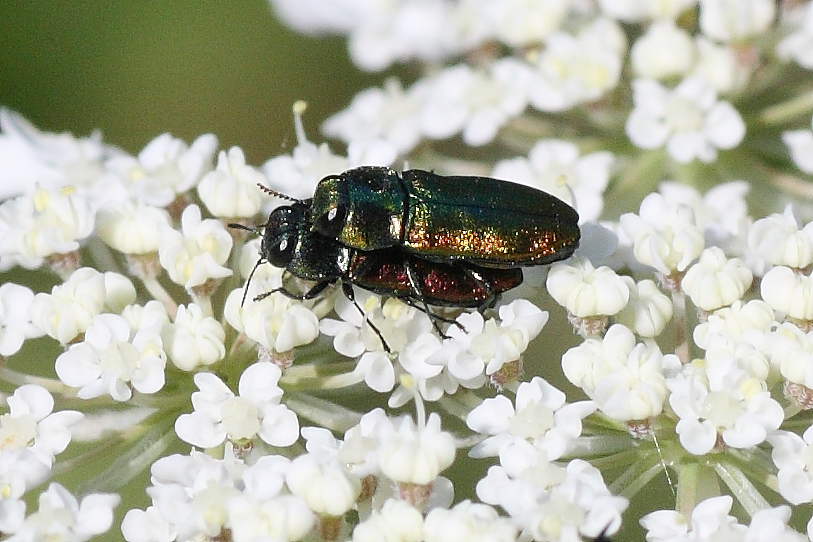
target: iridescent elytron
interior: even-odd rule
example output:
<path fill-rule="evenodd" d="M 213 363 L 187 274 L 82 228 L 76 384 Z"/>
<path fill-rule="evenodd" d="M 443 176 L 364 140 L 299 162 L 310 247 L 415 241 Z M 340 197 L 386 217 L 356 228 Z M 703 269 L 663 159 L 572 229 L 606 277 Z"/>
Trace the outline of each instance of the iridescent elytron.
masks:
<path fill-rule="evenodd" d="M 554 196 L 527 186 L 485 177 L 443 176 L 420 170 L 410 170 L 399 173 L 389 168 L 365 166 L 327 177 L 319 183 L 311 203 L 311 217 L 316 231 L 347 246 L 366 251 L 395 247 L 426 260 L 445 262 L 460 260 L 483 267 L 514 267 L 546 264 L 569 257 L 578 246 L 580 235 L 577 211 Z"/>

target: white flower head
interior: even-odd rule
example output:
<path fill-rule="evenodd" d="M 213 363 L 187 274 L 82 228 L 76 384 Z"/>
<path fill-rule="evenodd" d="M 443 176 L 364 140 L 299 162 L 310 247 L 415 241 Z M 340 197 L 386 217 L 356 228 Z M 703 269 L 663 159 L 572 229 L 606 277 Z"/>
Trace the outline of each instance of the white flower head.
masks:
<path fill-rule="evenodd" d="M 566 452 L 569 444 L 581 434 L 581 420 L 593 412 L 596 406 L 589 400 L 566 405 L 564 394 L 539 377 L 535 377 L 529 382 L 524 382 L 519 385 L 516 396 L 516 407 L 503 395 L 483 400 L 482 404 L 474 408 L 467 417 L 466 423 L 472 430 L 489 436 L 470 450 L 471 457 L 499 456 L 504 446 L 509 446 L 518 440 L 526 440 L 532 443 L 544 453 L 548 460 L 556 460 Z"/>
<path fill-rule="evenodd" d="M 729 514 L 733 501 L 732 496 L 724 495 L 703 500 L 695 506 L 689 519 L 675 510 L 661 510 L 645 515 L 640 521 L 641 525 L 647 530 L 647 540 L 654 542 L 665 542 L 673 540 L 690 540 L 699 538 L 703 540 L 743 540 L 746 532 L 746 527 L 737 523 L 737 519 Z"/>
<path fill-rule="evenodd" d="M 62 382 L 70 386 L 79 388 L 77 396 L 88 399 L 108 394 L 116 401 L 125 401 L 131 398 L 132 389 L 148 394 L 158 392 L 165 384 L 165 373 L 166 355 L 164 351 L 159 329 L 150 327 L 140 330 L 132 329 L 129 323 L 121 316 L 113 314 L 101 314 L 94 317 L 82 342 L 73 345 L 57 358 L 55 365 L 56 372 Z"/>
<path fill-rule="evenodd" d="M 355 503 L 361 491 L 361 480 L 340 462 L 338 454 L 340 444 L 327 429 L 312 427 L 302 429 L 303 436 L 307 441 L 307 453 L 295 458 L 286 472 L 286 483 L 293 494 L 303 499 L 312 511 L 321 515 L 340 516 L 348 511 Z"/>
<path fill-rule="evenodd" d="M 704 247 L 703 233 L 697 225 L 691 208 L 685 205 L 672 203 L 659 193 L 651 193 L 643 201 L 638 215 L 628 213 L 621 216 L 620 223 L 625 233 L 632 239 L 635 258 L 641 263 L 651 266 L 665 275 L 669 275 L 676 271 L 684 271 L 694 259 L 700 255 Z"/>
<path fill-rule="evenodd" d="M 164 209 L 131 200 L 127 200 L 118 204 L 101 209 L 97 216 L 97 235 L 109 246 L 125 254 L 144 254 L 157 252 L 162 239 L 162 232 L 170 226 L 169 217 Z"/>
<path fill-rule="evenodd" d="M 633 330 L 638 336 L 654 338 L 660 334 L 672 318 L 673 312 L 673 306 L 670 298 L 663 294 L 655 283 L 651 280 L 645 279 L 637 283 L 630 277 L 623 277 L 629 289 L 629 301 L 622 311 L 617 314 L 615 320 Z"/>
<path fill-rule="evenodd" d="M 600 216 L 603 206 L 603 195 L 609 180 L 614 159 L 611 152 L 596 152 L 581 156 L 575 144 L 564 140 L 550 139 L 540 141 L 533 147 L 527 158 L 517 158 L 499 161 L 495 166 L 492 177 L 508 180 L 540 189 L 557 197 L 578 210 L 580 222 L 596 220 Z"/>
<path fill-rule="evenodd" d="M 813 320 L 813 276 L 801 273 L 784 266 L 776 266 L 766 273 L 760 285 L 761 297 L 776 311 L 798 320 Z"/>
<path fill-rule="evenodd" d="M 547 46 L 536 63 L 537 70 L 530 82 L 529 93 L 529 100 L 534 107 L 542 111 L 550 112 L 566 110 L 581 103 L 595 101 L 617 85 L 621 75 L 622 59 L 626 46 L 626 40 L 623 32 L 614 21 L 599 18 L 581 30 L 577 36 L 562 32 L 554 33 L 547 41 Z"/>
<path fill-rule="evenodd" d="M 686 79 L 672 91 L 652 79 L 638 79 L 633 82 L 635 106 L 626 123 L 627 134 L 636 146 L 647 149 L 655 149 L 665 145 L 671 157 L 679 162 L 686 163 L 696 159 L 705 162 L 713 162 L 717 157 L 717 149 L 731 149 L 739 145 L 745 135 L 745 125 L 739 113 L 729 102 L 718 100 L 715 90 L 702 79 L 692 77 Z"/>
<path fill-rule="evenodd" d="M 580 345 L 569 350 L 562 356 L 562 367 L 566 377 L 575 385 L 581 387 L 603 412 L 609 416 L 622 421 L 642 420 L 659 414 L 667 397 L 666 378 L 678 370 L 680 363 L 675 355 L 663 355 L 654 343 L 635 343 L 635 338 L 629 329 L 620 324 L 614 324 L 602 339 L 588 339 Z"/>
<path fill-rule="evenodd" d="M 181 305 L 176 313 L 174 323 L 166 327 L 162 333 L 167 353 L 174 365 L 182 370 L 190 371 L 200 366 L 210 365 L 222 359 L 225 355 L 225 332 L 221 324 L 215 319 L 210 316 L 205 316 L 201 307 L 194 303 L 187 306 Z"/>
<path fill-rule="evenodd" d="M 298 419 L 295 413 L 280 403 L 282 392 L 277 383 L 281 375 L 280 368 L 269 362 L 258 362 L 247 368 L 241 376 L 238 387 L 239 395 L 235 395 L 218 377 L 211 373 L 197 373 L 194 378 L 199 391 L 192 393 L 193 413 L 180 415 L 175 424 L 176 432 L 181 439 L 201 448 L 210 448 L 220 445 L 226 439 L 234 441 L 258 437 L 272 446 L 288 446 L 297 440 L 299 429 Z"/>
<path fill-rule="evenodd" d="M 238 147 L 232 147 L 227 152 L 222 150 L 218 156 L 216 169 L 205 174 L 197 188 L 199 197 L 211 214 L 217 217 L 240 218 L 247 218 L 252 217 L 260 211 L 264 198 L 256 184 L 267 185 L 267 179 L 260 171 L 246 164 L 243 151 Z"/>
<path fill-rule="evenodd" d="M 808 3 L 804 8 L 804 13 L 798 28 L 781 40 L 777 46 L 776 52 L 780 58 L 793 60 L 801 66 L 809 70 L 813 70 L 813 5 Z"/>
<path fill-rule="evenodd" d="M 813 131 L 809 130 L 794 130 L 785 132 L 782 137 L 783 141 L 789 148 L 791 156 L 794 162 L 800 170 L 808 174 L 813 174 Z"/>
<path fill-rule="evenodd" d="M 357 525 L 353 531 L 353 542 L 377 542 L 391 538 L 404 542 L 422 542 L 424 538 L 424 519 L 421 513 L 408 503 L 403 500 L 395 498 L 391 498 L 386 500 L 379 510 L 373 510 L 369 517 Z"/>
<path fill-rule="evenodd" d="M 209 279 L 220 279 L 232 275 L 231 269 L 223 266 L 227 260 L 233 244 L 233 239 L 220 221 L 213 219 L 202 219 L 198 205 L 190 205 L 184 211 L 181 218 L 182 232 L 170 228 L 163 230 L 163 237 L 159 250 L 159 258 L 161 265 L 168 273 L 173 282 L 189 288 L 201 285 Z"/>
<path fill-rule="evenodd" d="M 696 306 L 705 311 L 711 311 L 731 304 L 742 297 L 751 285 L 753 277 L 750 271 L 740 259 L 736 258 L 728 259 L 719 247 L 710 247 L 701 254 L 699 261 L 688 269 L 681 282 L 681 286 Z"/>
<path fill-rule="evenodd" d="M 32 307 L 34 299 L 34 293 L 27 287 L 8 282 L 0 286 L 0 357 L 7 357 L 16 353 L 27 339 L 41 336 L 45 333 L 32 322 Z"/>
<path fill-rule="evenodd" d="M 527 104 L 526 89 L 529 70 L 522 62 L 509 58 L 494 62 L 487 71 L 477 71 L 464 63 L 448 68 L 432 79 L 421 114 L 422 132 L 430 138 L 447 138 L 461 131 L 465 143 L 472 146 L 483 145 L 492 141 L 501 126 L 524 110 Z"/>
<path fill-rule="evenodd" d="M 113 509 L 119 504 L 120 496 L 113 494 L 93 493 L 85 496 L 80 501 L 58 483 L 51 483 L 46 491 L 40 493 L 38 511 L 29 515 L 8 539 L 15 542 L 22 542 L 36 540 L 46 540 L 56 533 L 65 540 L 83 542 L 107 531 L 113 523 Z"/>
<path fill-rule="evenodd" d="M 642 36 L 637 39 L 631 50 L 631 62 L 636 75 L 644 78 L 663 79 L 686 74 L 693 64 L 695 51 L 693 42 L 688 32 L 674 24 L 671 20 L 654 22 Z"/>
<path fill-rule="evenodd" d="M 700 0 L 700 27 L 704 34 L 713 39 L 724 42 L 733 41 L 740 41 L 757 36 L 765 31 L 774 20 L 776 5 L 772 0 Z"/>
<path fill-rule="evenodd" d="M 390 427 L 386 428 L 379 447 L 379 463 L 383 474 L 395 482 L 423 485 L 431 484 L 439 474 L 453 463 L 456 452 L 455 440 L 450 433 L 442 431 L 440 417 L 435 413 L 431 413 L 424 424 L 417 426 L 411 417 L 404 417 L 394 422 Z"/>
<path fill-rule="evenodd" d="M 78 250 L 81 242 L 93 232 L 94 224 L 94 209 L 90 201 L 85 195 L 77 193 L 75 187 L 67 186 L 56 189 L 39 187 L 30 194 L 23 195 L 0 203 L 0 261 L 9 260 L 29 269 L 40 267 L 47 256 L 66 253 Z"/>
<path fill-rule="evenodd" d="M 131 196 L 147 204 L 162 207 L 169 205 L 178 195 L 194 187 L 211 167 L 212 158 L 218 143 L 214 135 L 206 134 L 199 137 L 190 145 L 166 133 L 157 137 L 147 144 L 137 157 L 119 156 L 107 161 L 106 166 L 127 189 Z"/>
<path fill-rule="evenodd" d="M 629 289 L 624 280 L 608 267 L 604 266 L 595 269 L 588 259 L 574 257 L 565 262 L 556 263 L 549 270 L 546 286 L 551 296 L 571 314 L 581 318 L 618 314 L 625 306 L 629 299 Z"/>
<path fill-rule="evenodd" d="M 463 542 L 475 540 L 487 540 L 495 542 L 510 542 L 516 540 L 517 528 L 508 518 L 500 517 L 496 510 L 488 505 L 466 500 L 456 504 L 452 509 L 440 508 L 434 508 L 427 514 L 424 524 L 424 542 Z"/>
<path fill-rule="evenodd" d="M 801 269 L 806 267 L 813 262 L 813 223 L 809 223 L 800 229 L 791 205 L 787 205 L 783 213 L 775 213 L 755 221 L 751 226 L 748 232 L 748 248 L 751 253 L 772 265 L 784 266 Z"/>
<path fill-rule="evenodd" d="M 718 343 L 746 343 L 762 348 L 768 333 L 774 325 L 774 312 L 768 304 L 760 300 L 752 300 L 746 303 L 737 300 L 729 307 L 718 309 L 708 316 L 705 322 L 700 323 L 694 328 L 693 337 L 696 344 L 703 349 L 708 349 Z"/>
<path fill-rule="evenodd" d="M 53 287 L 51 294 L 41 293 L 36 294 L 31 309 L 33 323 L 47 334 L 61 343 L 66 344 L 88 329 L 94 317 L 103 312 L 119 312 L 126 306 L 135 301 L 136 295 L 135 287 L 128 277 L 112 272 L 101 273 L 91 267 L 79 268 L 62 284 Z"/>
<path fill-rule="evenodd" d="M 813 428 L 808 428 L 801 436 L 788 431 L 778 431 L 767 437 L 773 448 L 772 453 L 772 459 L 778 470 L 777 477 L 779 491 L 783 498 L 794 505 L 813 501 L 813 458 Z"/>
<path fill-rule="evenodd" d="M 788 382 L 799 384 L 813 389 L 813 335 L 804 332 L 795 325 L 787 322 L 776 327 L 769 337 L 771 363 Z"/>
<path fill-rule="evenodd" d="M 650 19 L 659 20 L 674 20 L 682 13 L 697 3 L 697 0 L 660 0 L 656 1 L 648 0 L 599 0 L 599 4 L 603 12 L 610 16 L 629 23 L 642 21 Z"/>
<path fill-rule="evenodd" d="M 0 452 L 14 456 L 14 470 L 24 477 L 26 484 L 30 487 L 43 481 L 54 463 L 54 457 L 64 451 L 72 439 L 70 427 L 80 421 L 83 416 L 80 412 L 68 410 L 53 412 L 54 400 L 50 393 L 40 386 L 28 384 L 19 387 L 6 400 L 9 407 L 9 412 L 0 416 Z"/>

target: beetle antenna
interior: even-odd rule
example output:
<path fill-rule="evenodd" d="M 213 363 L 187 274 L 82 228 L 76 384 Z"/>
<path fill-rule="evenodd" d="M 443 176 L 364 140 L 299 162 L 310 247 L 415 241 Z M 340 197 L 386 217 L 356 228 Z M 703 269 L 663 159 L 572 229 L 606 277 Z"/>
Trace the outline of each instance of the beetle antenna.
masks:
<path fill-rule="evenodd" d="M 249 231 L 253 233 L 258 234 L 260 233 L 257 229 L 246 226 L 242 224 L 236 223 L 231 223 L 227 224 L 228 227 L 234 229 L 238 229 L 246 231 Z"/>
<path fill-rule="evenodd" d="M 242 308 L 246 299 L 249 286 L 255 272 L 259 265 L 264 261 L 262 257 L 260 257 L 255 264 L 248 278 L 244 287 L 244 292 L 242 298 L 240 307 Z"/>
<path fill-rule="evenodd" d="M 276 191 L 260 183 L 257 183 L 257 186 L 264 192 L 270 195 L 286 200 L 298 203 L 302 203 L 302 200 L 297 199 L 282 193 Z"/>

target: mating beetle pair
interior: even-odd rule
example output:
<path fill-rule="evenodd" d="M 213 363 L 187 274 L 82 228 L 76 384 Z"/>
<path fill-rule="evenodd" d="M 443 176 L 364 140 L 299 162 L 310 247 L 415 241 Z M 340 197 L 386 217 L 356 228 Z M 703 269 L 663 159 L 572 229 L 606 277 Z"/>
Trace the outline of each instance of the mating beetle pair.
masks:
<path fill-rule="evenodd" d="M 577 211 L 553 196 L 526 186 L 490 178 L 442 176 L 422 170 L 410 170 L 400 173 L 388 168 L 367 166 L 322 178 L 310 200 L 298 200 L 262 187 L 267 192 L 293 202 L 274 210 L 263 227 L 259 264 L 267 261 L 298 277 L 317 282 L 310 290 L 300 296 L 282 287 L 275 290 L 297 299 L 312 299 L 328 286 L 340 279 L 345 294 L 353 301 L 352 284 L 377 293 L 396 297 L 428 313 L 439 332 L 436 320 L 445 320 L 430 312 L 428 305 L 483 308 L 492 305 L 499 294 L 522 283 L 522 266 L 546 264 L 569 257 L 578 245 L 580 235 Z M 274 291 L 255 297 L 263 299 Z"/>

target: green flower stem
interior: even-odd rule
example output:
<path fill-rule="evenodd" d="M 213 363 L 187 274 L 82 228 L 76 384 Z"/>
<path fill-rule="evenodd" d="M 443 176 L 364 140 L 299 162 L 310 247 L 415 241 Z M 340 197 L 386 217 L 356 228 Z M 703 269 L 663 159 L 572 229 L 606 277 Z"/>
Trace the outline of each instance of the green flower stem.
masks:
<path fill-rule="evenodd" d="M 461 404 L 465 405 L 470 410 L 474 409 L 482 403 L 483 399 L 476 394 L 469 390 L 461 391 L 457 392 L 454 397 L 459 400 Z"/>
<path fill-rule="evenodd" d="M 74 398 L 76 394 L 76 389 L 68 386 L 57 379 L 36 376 L 22 373 L 4 366 L 0 366 L 0 381 L 8 383 L 15 387 L 28 384 L 35 384 L 43 387 L 53 394 L 61 395 L 65 397 Z"/>
<path fill-rule="evenodd" d="M 280 385 L 287 391 L 314 391 L 345 388 L 358 384 L 364 380 L 364 375 L 353 371 L 333 375 L 319 376 L 312 378 L 297 377 L 288 378 L 287 373 L 280 381 Z"/>
<path fill-rule="evenodd" d="M 116 259 L 114 254 L 107 245 L 96 236 L 91 236 L 86 244 L 84 248 L 87 252 L 94 263 L 93 267 L 100 271 L 110 271 L 125 275 L 128 275 L 121 268 Z"/>
<path fill-rule="evenodd" d="M 567 457 L 580 457 L 585 458 L 603 456 L 607 456 L 634 449 L 633 441 L 627 435 L 612 434 L 608 435 L 581 436 L 569 445 Z"/>
<path fill-rule="evenodd" d="M 146 289 L 154 298 L 162 303 L 172 319 L 174 319 L 178 308 L 177 304 L 167 290 L 160 283 L 155 277 L 142 277 L 141 279 Z"/>
<path fill-rule="evenodd" d="M 773 491 L 778 492 L 778 482 L 776 476 L 776 469 L 767 451 L 760 448 L 738 450 L 734 449 L 728 450 L 727 455 L 732 461 L 744 474 Z"/>
<path fill-rule="evenodd" d="M 192 301 L 196 304 L 200 306 L 204 315 L 209 317 L 213 317 L 214 313 L 212 303 L 211 296 L 207 295 L 196 295 L 192 294 Z"/>
<path fill-rule="evenodd" d="M 733 464 L 728 462 L 720 462 L 714 464 L 714 469 L 717 474 L 730 490 L 732 494 L 743 507 L 751 517 L 757 512 L 770 506 L 766 500 L 741 470 Z"/>
<path fill-rule="evenodd" d="M 798 416 L 791 420 L 783 422 L 780 429 L 791 431 L 801 431 L 805 430 L 813 424 L 808 414 L 803 416 Z"/>
<path fill-rule="evenodd" d="M 106 491 L 117 491 L 161 456 L 172 443 L 177 441 L 173 426 L 178 413 L 164 411 L 158 419 L 154 416 L 148 419 L 155 425 L 137 439 L 133 437 L 127 439 L 127 443 L 134 442 L 132 447 L 122 453 L 115 454 L 115 459 L 109 466 L 94 477 L 80 484 L 77 492 L 84 493 Z M 112 456 L 108 454 L 104 455 L 105 459 Z M 145 426 L 152 425 L 145 422 Z"/>
<path fill-rule="evenodd" d="M 701 472 L 706 469 L 696 462 L 687 462 L 679 465 L 677 470 L 678 476 L 676 503 L 676 510 L 683 514 L 687 518 L 690 516 L 694 508 L 699 501 L 698 489 Z"/>
<path fill-rule="evenodd" d="M 438 402 L 439 406 L 445 411 L 453 416 L 465 421 L 471 409 L 455 396 L 443 396 Z"/>
<path fill-rule="evenodd" d="M 759 118 L 760 122 L 767 125 L 778 125 L 786 123 L 804 115 L 809 115 L 813 110 L 813 91 L 809 91 L 774 105 L 768 107 L 761 111 Z"/>
<path fill-rule="evenodd" d="M 361 418 L 361 414 L 352 410 L 329 401 L 302 393 L 293 393 L 288 395 L 285 404 L 300 416 L 309 419 L 317 425 L 336 431 L 342 432 L 357 424 Z"/>
<path fill-rule="evenodd" d="M 609 486 L 611 493 L 631 499 L 648 483 L 663 470 L 660 462 L 660 458 L 658 454 L 653 452 L 646 452 L 642 454 L 640 452 L 635 462 L 617 478 Z"/>
<path fill-rule="evenodd" d="M 686 303 L 686 296 L 678 287 L 672 291 L 671 296 L 674 310 L 673 313 L 673 320 L 675 327 L 675 352 L 683 365 L 691 362 L 688 338 L 689 334 L 689 323 L 687 318 Z"/>
<path fill-rule="evenodd" d="M 306 379 L 311 379 L 331 375 L 346 373 L 353 370 L 357 364 L 356 360 L 348 361 L 336 361 L 302 364 L 298 363 L 286 369 L 282 378 L 281 383 L 288 385 L 295 385 L 300 381 Z"/>

